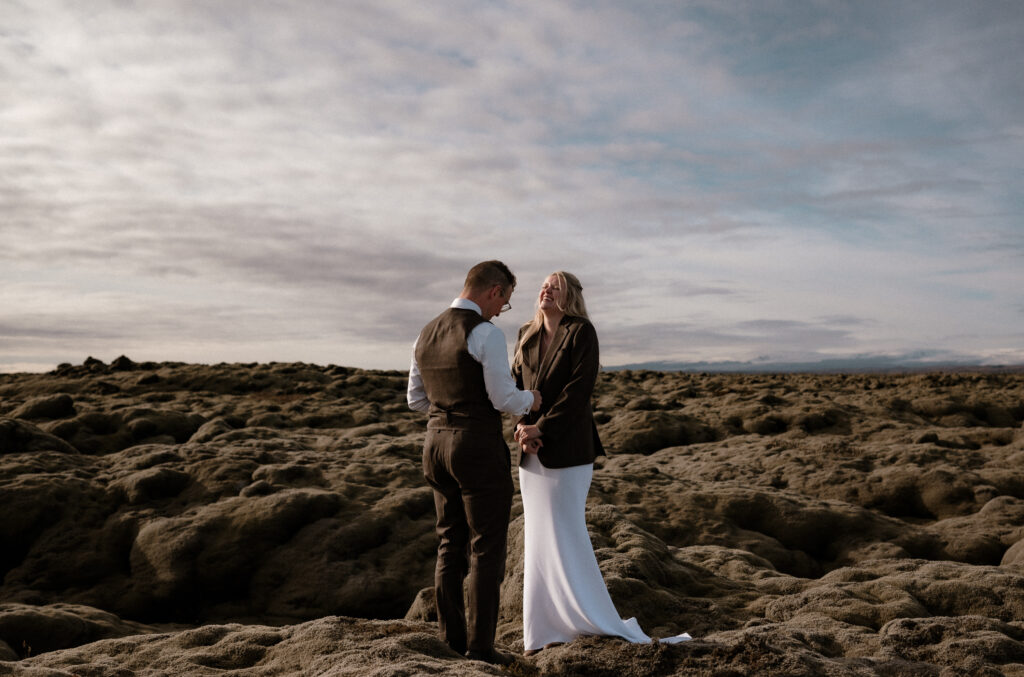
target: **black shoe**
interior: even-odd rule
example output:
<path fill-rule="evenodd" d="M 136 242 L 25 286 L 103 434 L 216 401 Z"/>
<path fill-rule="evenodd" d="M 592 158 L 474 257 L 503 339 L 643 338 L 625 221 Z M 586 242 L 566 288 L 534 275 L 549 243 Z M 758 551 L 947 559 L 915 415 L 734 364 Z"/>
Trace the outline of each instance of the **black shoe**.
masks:
<path fill-rule="evenodd" d="M 482 661 L 493 665 L 506 666 L 512 664 L 515 659 L 492 649 L 488 651 L 481 651 L 471 650 L 465 653 L 466 659 Z"/>

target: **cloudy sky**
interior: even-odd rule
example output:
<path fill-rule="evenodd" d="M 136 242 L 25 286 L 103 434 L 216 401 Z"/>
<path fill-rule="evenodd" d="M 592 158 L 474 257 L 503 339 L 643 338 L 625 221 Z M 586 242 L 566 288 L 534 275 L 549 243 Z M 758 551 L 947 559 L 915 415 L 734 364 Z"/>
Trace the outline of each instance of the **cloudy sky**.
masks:
<path fill-rule="evenodd" d="M 405 368 L 417 330 L 457 295 L 467 268 L 481 259 L 502 258 L 520 277 L 511 312 L 495 321 L 509 337 L 532 315 L 536 290 L 547 273 L 564 268 L 581 277 L 606 366 L 655 360 L 804 360 L 874 355 L 995 363 L 1024 363 L 1024 2 L 724 0 L 608 2 L 145 0 L 0 0 L 0 371 L 43 370 L 87 357 L 200 362 L 301 361 L 373 368 Z"/>

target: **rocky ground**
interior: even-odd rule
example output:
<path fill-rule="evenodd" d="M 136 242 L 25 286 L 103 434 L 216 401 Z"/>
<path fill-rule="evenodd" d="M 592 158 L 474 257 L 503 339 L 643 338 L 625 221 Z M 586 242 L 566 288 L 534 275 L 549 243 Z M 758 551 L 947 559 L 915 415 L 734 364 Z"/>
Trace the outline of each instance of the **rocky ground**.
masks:
<path fill-rule="evenodd" d="M 600 430 L 610 454 L 596 470 L 586 514 L 596 552 L 617 609 L 656 637 L 688 631 L 697 639 L 681 645 L 633 645 L 611 638 L 582 638 L 501 669 L 458 657 L 436 639 L 430 590 L 435 548 L 432 499 L 419 469 L 425 418 L 405 407 L 405 374 L 306 364 L 138 364 L 121 357 L 109 365 L 92 359 L 45 374 L 0 374 L 0 675 L 130 676 L 135 675 L 784 675 L 885 676 L 1024 675 L 1024 373 L 936 373 L 901 375 L 700 375 L 631 371 L 602 374 L 594 402 Z M 516 501 L 498 641 L 509 652 L 521 653 L 522 520 Z"/>

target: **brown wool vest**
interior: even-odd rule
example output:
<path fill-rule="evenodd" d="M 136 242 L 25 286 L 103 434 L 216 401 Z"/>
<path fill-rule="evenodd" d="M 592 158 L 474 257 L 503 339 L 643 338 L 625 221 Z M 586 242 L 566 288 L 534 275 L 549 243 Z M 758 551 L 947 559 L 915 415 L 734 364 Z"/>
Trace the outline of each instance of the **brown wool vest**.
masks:
<path fill-rule="evenodd" d="M 470 331 L 485 320 L 475 311 L 456 308 L 449 308 L 424 327 L 417 341 L 415 356 L 426 394 L 430 402 L 428 427 L 436 428 L 443 427 L 493 431 L 501 432 L 501 414 L 492 406 L 486 390 L 482 366 L 468 351 L 467 341 Z"/>

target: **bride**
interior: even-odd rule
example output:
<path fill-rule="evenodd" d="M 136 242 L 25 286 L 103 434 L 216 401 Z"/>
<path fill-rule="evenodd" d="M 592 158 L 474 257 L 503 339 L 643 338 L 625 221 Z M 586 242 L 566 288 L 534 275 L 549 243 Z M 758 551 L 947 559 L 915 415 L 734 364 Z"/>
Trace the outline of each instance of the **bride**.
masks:
<path fill-rule="evenodd" d="M 587 315 L 580 281 L 570 273 L 559 271 L 548 276 L 539 291 L 537 315 L 519 331 L 512 371 L 519 387 L 541 390 L 542 408 L 520 420 L 514 435 L 522 450 L 519 472 L 525 522 L 524 585 L 524 649 L 526 656 L 581 635 L 617 636 L 636 643 L 651 642 L 634 618 L 621 620 L 607 591 L 590 541 L 585 520 L 585 503 L 592 477 L 594 457 L 605 454 L 593 417 L 590 401 L 599 369 L 598 337 Z M 675 643 L 691 639 L 687 633 L 660 640 Z"/>

